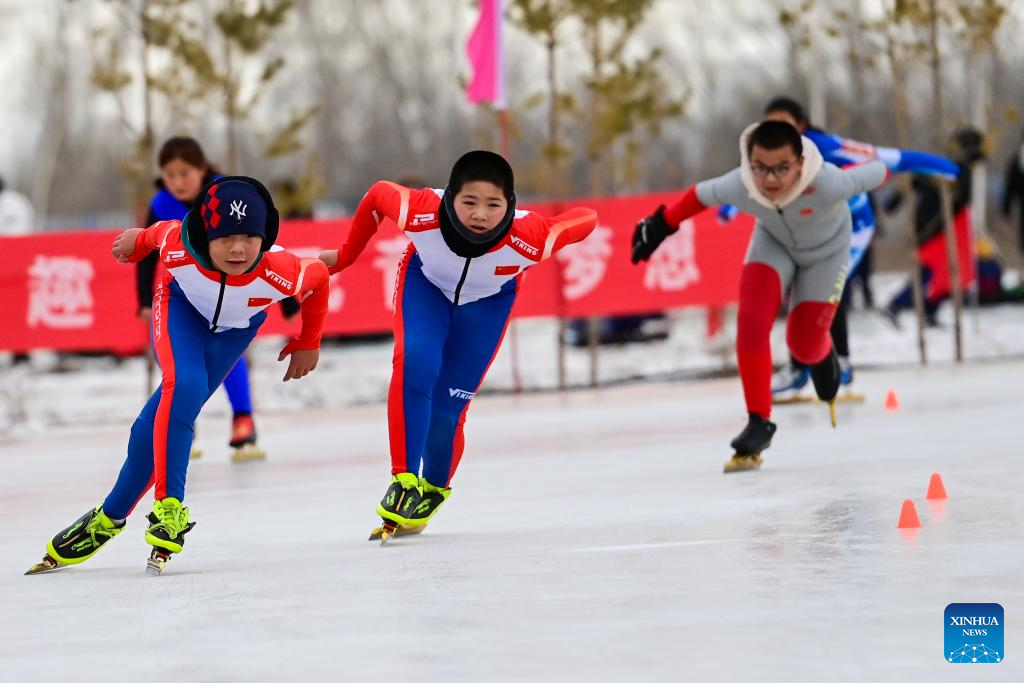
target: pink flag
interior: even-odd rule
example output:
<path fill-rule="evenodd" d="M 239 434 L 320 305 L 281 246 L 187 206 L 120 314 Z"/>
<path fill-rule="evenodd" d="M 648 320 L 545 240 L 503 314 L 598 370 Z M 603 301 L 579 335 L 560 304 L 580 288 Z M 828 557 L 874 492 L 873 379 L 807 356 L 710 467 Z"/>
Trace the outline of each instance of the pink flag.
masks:
<path fill-rule="evenodd" d="M 502 38 L 502 25 L 503 21 L 501 0 L 480 0 L 480 18 L 467 43 L 466 49 L 473 71 L 473 77 L 466 92 L 470 103 L 492 102 L 497 109 L 505 109 Z"/>

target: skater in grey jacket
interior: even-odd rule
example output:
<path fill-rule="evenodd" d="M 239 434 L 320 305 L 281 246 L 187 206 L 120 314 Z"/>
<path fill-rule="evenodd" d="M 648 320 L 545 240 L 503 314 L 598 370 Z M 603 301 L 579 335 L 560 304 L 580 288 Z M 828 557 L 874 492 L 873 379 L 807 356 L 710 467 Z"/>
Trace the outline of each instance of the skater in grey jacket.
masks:
<path fill-rule="evenodd" d="M 760 465 L 760 453 L 769 446 L 776 427 L 770 420 L 772 363 L 769 341 L 771 328 L 785 291 L 790 293 L 790 312 L 787 323 L 787 343 L 794 358 L 812 367 L 812 376 L 819 398 L 831 403 L 839 389 L 839 368 L 828 331 L 842 292 L 848 265 L 852 225 L 847 199 L 880 186 L 888 176 L 888 169 L 880 160 L 842 169 L 824 161 L 814 144 L 786 122 L 767 121 L 747 127 L 740 139 L 741 166 L 722 176 L 695 184 L 671 207 L 660 206 L 653 214 L 639 221 L 633 236 L 632 262 L 646 261 L 665 238 L 677 230 L 682 221 L 711 206 L 729 203 L 757 219 L 741 275 L 737 339 L 737 358 L 749 416 L 748 426 L 731 442 L 736 454 L 725 470 L 749 469 Z"/>

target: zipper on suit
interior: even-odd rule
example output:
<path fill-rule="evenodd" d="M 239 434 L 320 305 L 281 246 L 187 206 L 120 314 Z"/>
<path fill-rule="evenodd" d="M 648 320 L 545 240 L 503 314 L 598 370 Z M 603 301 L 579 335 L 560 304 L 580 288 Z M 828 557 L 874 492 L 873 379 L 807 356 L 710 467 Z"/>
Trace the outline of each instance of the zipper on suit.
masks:
<path fill-rule="evenodd" d="M 221 276 L 219 293 L 217 302 L 212 323 L 211 324 L 210 330 L 215 332 L 221 311 L 226 285 L 227 274 L 222 273 Z"/>
<path fill-rule="evenodd" d="M 459 302 L 461 291 L 467 276 L 471 258 L 466 258 L 464 267 L 459 281 L 455 290 L 454 303 L 457 306 Z"/>
<path fill-rule="evenodd" d="M 798 247 L 797 241 L 795 237 L 795 234 L 792 229 L 789 225 L 785 218 L 783 210 L 781 207 L 777 207 L 777 211 L 780 217 L 782 223 L 789 233 L 794 247 Z"/>

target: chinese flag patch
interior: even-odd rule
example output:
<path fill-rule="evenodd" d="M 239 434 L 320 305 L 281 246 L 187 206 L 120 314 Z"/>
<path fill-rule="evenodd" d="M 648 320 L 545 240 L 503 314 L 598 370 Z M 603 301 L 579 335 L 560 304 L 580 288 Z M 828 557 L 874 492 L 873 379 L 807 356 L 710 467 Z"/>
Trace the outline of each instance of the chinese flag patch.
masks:
<path fill-rule="evenodd" d="M 507 266 L 496 266 L 494 272 L 495 275 L 505 276 L 510 275 L 516 274 L 520 270 L 520 266 L 514 265 Z"/>
<path fill-rule="evenodd" d="M 248 301 L 248 307 L 264 307 L 270 305 L 274 301 L 269 298 L 255 297 L 251 297 Z"/>
<path fill-rule="evenodd" d="M 812 208 L 805 208 L 800 210 L 800 215 L 805 216 L 813 215 L 814 211 Z"/>

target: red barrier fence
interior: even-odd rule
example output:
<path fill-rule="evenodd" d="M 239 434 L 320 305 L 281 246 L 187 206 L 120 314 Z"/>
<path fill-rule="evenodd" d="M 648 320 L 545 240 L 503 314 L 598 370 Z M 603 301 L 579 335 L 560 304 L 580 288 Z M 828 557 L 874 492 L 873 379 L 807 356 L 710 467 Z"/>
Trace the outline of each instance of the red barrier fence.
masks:
<path fill-rule="evenodd" d="M 601 224 L 589 238 L 528 271 L 513 315 L 583 317 L 650 312 L 687 306 L 716 306 L 737 301 L 740 266 L 754 221 L 744 215 L 725 225 L 709 210 L 688 221 L 662 245 L 649 262 L 635 267 L 629 262 L 630 240 L 636 220 L 676 195 L 660 194 L 530 205 L 526 208 L 549 214 L 583 204 L 597 210 Z M 62 350 L 110 350 L 124 355 L 140 351 L 148 342 L 147 325 L 136 317 L 135 268 L 114 262 L 109 249 L 117 231 L 54 233 L 21 237 L 0 237 L 0 349 L 19 352 L 39 348 Z M 391 331 L 392 297 L 399 258 L 408 240 L 392 225 L 383 225 L 357 263 L 333 278 L 326 335 Z M 282 227 L 279 244 L 303 256 L 316 256 L 321 249 L 338 247 L 350 225 L 350 219 L 327 221 L 287 221 Z M 260 334 L 293 334 L 300 323 L 284 321 L 275 306 Z"/>

